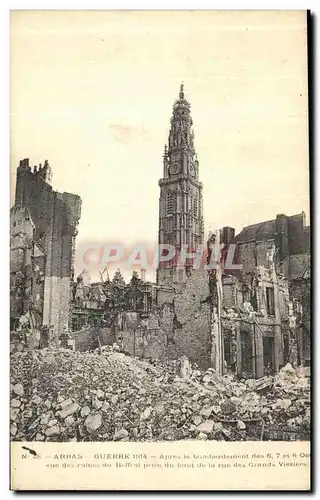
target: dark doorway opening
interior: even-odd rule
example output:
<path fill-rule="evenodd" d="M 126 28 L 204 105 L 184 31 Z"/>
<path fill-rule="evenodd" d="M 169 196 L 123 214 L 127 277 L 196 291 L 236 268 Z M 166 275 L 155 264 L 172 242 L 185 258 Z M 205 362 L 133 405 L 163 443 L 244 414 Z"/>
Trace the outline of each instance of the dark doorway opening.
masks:
<path fill-rule="evenodd" d="M 272 286 L 267 286 L 266 289 L 267 307 L 267 314 L 270 316 L 274 316 L 275 314 L 275 305 L 274 290 Z"/>
<path fill-rule="evenodd" d="M 283 341 L 284 339 L 284 365 L 288 363 L 289 359 L 289 336 L 288 334 L 284 334 Z"/>
<path fill-rule="evenodd" d="M 263 348 L 264 368 L 265 374 L 274 373 L 274 338 L 272 337 L 263 337 Z"/>
<path fill-rule="evenodd" d="M 235 372 L 236 368 L 236 365 L 233 353 L 233 343 L 232 334 L 231 330 L 224 330 L 224 360 L 229 370 Z"/>
<path fill-rule="evenodd" d="M 241 347 L 242 368 L 242 372 L 245 372 L 249 374 L 252 374 L 253 370 L 252 369 L 252 347 L 251 336 L 250 336 L 248 331 L 240 331 Z"/>

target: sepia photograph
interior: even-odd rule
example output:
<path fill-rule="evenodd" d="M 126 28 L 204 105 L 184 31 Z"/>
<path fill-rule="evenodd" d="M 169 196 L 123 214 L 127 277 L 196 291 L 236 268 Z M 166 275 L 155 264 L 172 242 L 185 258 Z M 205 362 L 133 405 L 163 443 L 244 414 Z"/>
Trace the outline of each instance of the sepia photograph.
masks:
<path fill-rule="evenodd" d="M 37 455 L 37 444 L 82 443 L 165 443 L 188 442 L 194 453 L 201 442 L 210 455 L 222 444 L 257 442 L 257 451 L 264 442 L 286 442 L 302 443 L 310 441 L 311 415 L 310 382 L 311 372 L 311 260 L 310 235 L 308 73 L 308 16 L 306 11 L 29 11 L 11 11 L 10 32 L 10 116 L 10 440 L 26 455 Z M 301 455 L 293 453 L 287 467 L 302 468 Z M 257 466 L 249 456 L 247 467 L 251 476 Z"/>

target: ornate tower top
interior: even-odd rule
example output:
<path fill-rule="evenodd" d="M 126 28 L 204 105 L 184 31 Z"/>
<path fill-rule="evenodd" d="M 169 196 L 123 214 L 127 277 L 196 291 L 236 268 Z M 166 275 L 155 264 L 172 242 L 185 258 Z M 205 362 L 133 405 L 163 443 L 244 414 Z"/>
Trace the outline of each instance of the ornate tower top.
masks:
<path fill-rule="evenodd" d="M 194 140 L 193 123 L 190 112 L 191 108 L 190 104 L 185 97 L 184 84 L 181 82 L 178 99 L 176 99 L 173 105 L 173 110 L 170 122 L 171 125 L 168 140 L 168 148 L 165 148 L 164 157 L 164 178 L 180 175 L 189 175 L 198 180 L 198 162 L 195 154 L 194 145 Z"/>
<path fill-rule="evenodd" d="M 189 249 L 195 249 L 203 240 L 203 222 L 202 185 L 199 181 L 199 165 L 194 146 L 193 122 L 190 113 L 191 107 L 185 95 L 183 82 L 181 83 L 178 98 L 174 101 L 170 123 L 170 128 L 168 140 L 168 146 L 164 147 L 163 162 L 163 178 L 159 180 L 160 191 L 159 210 L 159 244 L 170 244 L 176 249 L 176 256 L 172 261 L 160 263 L 157 274 L 158 283 L 180 285 L 184 283 L 192 268 L 192 262 L 179 263 L 177 256 L 186 245 Z"/>
<path fill-rule="evenodd" d="M 173 109 L 173 115 L 171 119 L 171 124 L 175 120 L 181 120 L 188 121 L 190 120 L 192 125 L 192 120 L 190 116 L 190 108 L 191 108 L 190 104 L 185 97 L 184 90 L 184 85 L 183 82 L 180 86 L 179 98 L 174 102 Z"/>

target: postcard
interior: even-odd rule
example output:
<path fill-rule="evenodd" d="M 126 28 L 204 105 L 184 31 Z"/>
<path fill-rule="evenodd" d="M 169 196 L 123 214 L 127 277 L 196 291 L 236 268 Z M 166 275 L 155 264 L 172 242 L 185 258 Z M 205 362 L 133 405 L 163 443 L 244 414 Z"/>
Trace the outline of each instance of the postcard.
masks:
<path fill-rule="evenodd" d="M 306 11 L 17 11 L 11 11 L 11 131 L 10 286 L 10 408 L 11 490 L 310 490 L 311 352 L 308 84 L 308 16 Z"/>

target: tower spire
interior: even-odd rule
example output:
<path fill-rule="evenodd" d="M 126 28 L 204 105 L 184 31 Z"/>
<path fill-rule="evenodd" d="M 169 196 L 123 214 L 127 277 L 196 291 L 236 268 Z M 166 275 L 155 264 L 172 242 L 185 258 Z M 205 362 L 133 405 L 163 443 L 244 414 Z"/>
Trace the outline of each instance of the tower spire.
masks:
<path fill-rule="evenodd" d="M 184 99 L 184 83 L 182 82 L 180 86 L 179 98 L 182 99 Z"/>
<path fill-rule="evenodd" d="M 163 178 L 159 180 L 160 191 L 159 210 L 159 244 L 167 244 L 172 245 L 177 249 L 177 253 L 186 246 L 190 249 L 194 249 L 203 242 L 203 218 L 202 195 L 202 185 L 199 181 L 199 166 L 194 147 L 194 135 L 192 126 L 191 107 L 184 94 L 184 85 L 182 81 L 180 88 L 178 99 L 175 100 L 170 121 L 170 128 L 168 140 L 168 147 L 165 146 L 163 158 Z M 180 284 L 185 282 L 187 274 L 191 271 L 192 266 L 190 262 L 180 265 L 178 261 L 173 261 L 160 263 L 157 273 L 157 282 L 164 284 L 176 283 Z"/>

